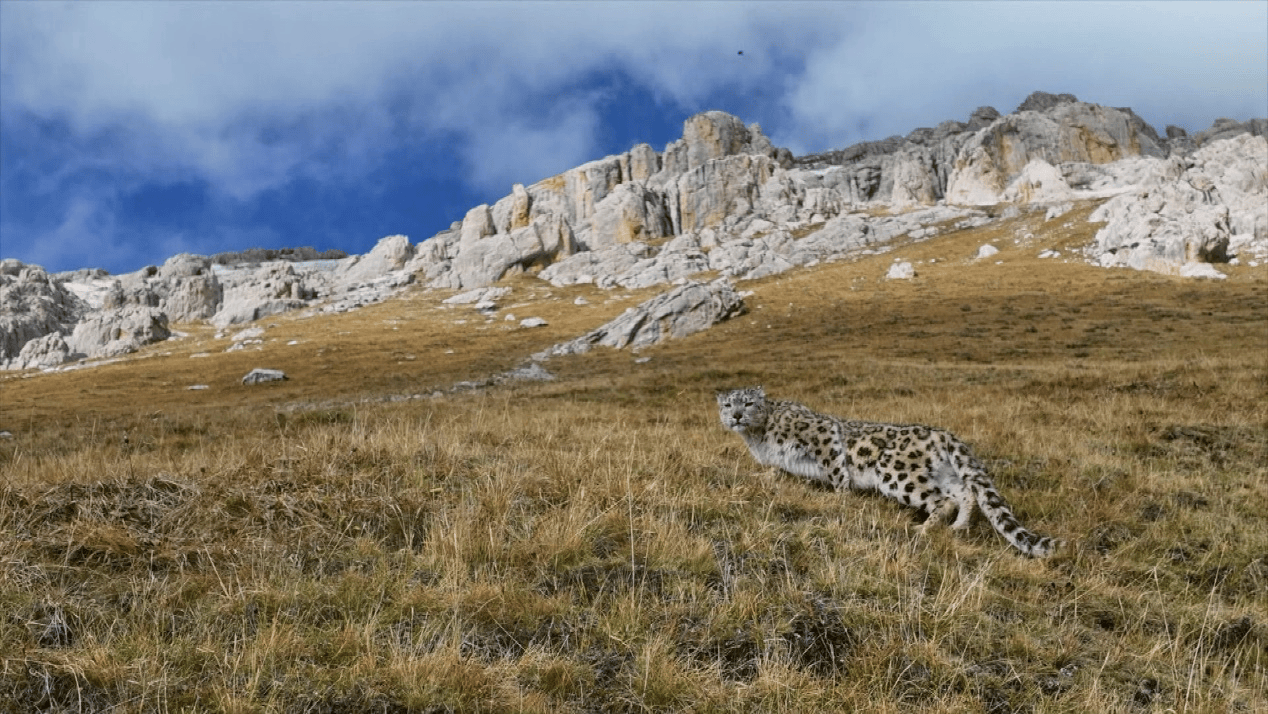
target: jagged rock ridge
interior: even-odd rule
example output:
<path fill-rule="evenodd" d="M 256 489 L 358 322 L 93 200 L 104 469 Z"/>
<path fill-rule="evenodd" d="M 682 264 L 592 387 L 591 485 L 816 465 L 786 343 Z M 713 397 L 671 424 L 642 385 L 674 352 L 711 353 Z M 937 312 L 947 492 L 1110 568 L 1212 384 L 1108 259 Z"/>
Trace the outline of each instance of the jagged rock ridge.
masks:
<path fill-rule="evenodd" d="M 557 286 L 590 282 L 606 288 L 682 284 L 701 271 L 717 271 L 724 278 L 745 280 L 876 249 L 899 236 L 930 238 L 943 226 L 965 227 L 991 220 L 981 207 L 1003 202 L 1047 205 L 1050 217 L 1067 209 L 1074 198 L 1111 198 L 1093 218 L 1107 223 L 1087 252 L 1095 264 L 1210 275 L 1213 270 L 1192 270 L 1193 261 L 1224 261 L 1238 251 L 1268 254 L 1267 120 L 1222 121 L 1192 136 L 1173 126 L 1161 136 L 1130 110 L 1085 103 L 1074 97 L 1035 92 L 1008 116 L 983 106 L 966 120 L 801 158 L 774 146 L 759 128 L 723 112 L 706 112 L 687 119 L 682 137 L 658 152 L 645 143 L 527 186 L 518 184 L 499 202 L 474 207 L 448 229 L 416 245 L 403 236 L 390 236 L 365 255 L 334 259 L 310 251 L 258 251 L 210 258 L 181 254 L 158 266 L 115 278 L 95 269 L 50 276 L 39 268 L 5 260 L 0 270 L 0 368 L 46 367 L 71 359 L 119 354 L 169 335 L 168 321 L 208 320 L 222 328 L 299 308 L 339 311 L 378 301 L 417 279 L 430 288 L 471 290 L 528 270 Z M 862 210 L 879 204 L 891 209 L 886 217 Z"/>

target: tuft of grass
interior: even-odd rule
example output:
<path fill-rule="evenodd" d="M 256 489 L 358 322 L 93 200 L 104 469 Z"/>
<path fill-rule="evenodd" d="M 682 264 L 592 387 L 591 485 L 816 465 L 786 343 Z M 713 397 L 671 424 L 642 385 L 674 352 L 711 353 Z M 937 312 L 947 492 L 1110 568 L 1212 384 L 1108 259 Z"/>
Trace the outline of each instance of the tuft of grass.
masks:
<path fill-rule="evenodd" d="M 229 342 L 193 325 L 184 341 L 150 347 L 137 358 L 77 371 L 4 377 L 0 416 L 0 514 L 0 711 L 706 711 L 1254 711 L 1268 708 L 1268 522 L 1268 280 L 1263 271 L 1234 266 L 1219 284 L 1037 259 L 1043 247 L 1066 249 L 1091 237 L 1080 208 L 1050 223 L 1035 214 L 750 283 L 749 313 L 695 336 L 633 354 L 603 350 L 546 363 L 558 380 L 449 394 L 448 385 L 512 368 L 533 351 L 600 325 L 648 293 L 550 288 L 517 276 L 506 308 L 492 319 L 439 303 L 447 293 L 420 291 L 343 316 L 270 318 L 261 352 L 222 352 Z M 914 514 L 880 498 L 835 493 L 756 466 L 738 439 L 718 426 L 712 391 L 748 383 L 845 417 L 946 426 L 972 444 L 1028 527 L 1071 540 L 1070 550 L 1046 562 L 1022 559 L 982 522 L 965 533 L 916 534 Z M 253 366 L 281 367 L 292 379 L 249 389 L 236 381 Z M 894 256 L 917 264 L 914 282 L 881 279 Z M 501 319 L 503 312 L 546 317 L 549 327 L 524 331 Z M 992 261 L 971 260 L 984 241 L 1002 249 Z"/>

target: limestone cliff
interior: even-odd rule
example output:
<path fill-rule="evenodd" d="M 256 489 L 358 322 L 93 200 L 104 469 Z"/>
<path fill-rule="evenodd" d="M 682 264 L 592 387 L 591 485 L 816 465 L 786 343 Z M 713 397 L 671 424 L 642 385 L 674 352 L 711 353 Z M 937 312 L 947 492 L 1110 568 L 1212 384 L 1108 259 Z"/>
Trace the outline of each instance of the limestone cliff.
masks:
<path fill-rule="evenodd" d="M 417 279 L 430 288 L 471 290 L 528 270 L 557 286 L 585 283 L 630 288 L 685 283 L 706 270 L 742 281 L 877 249 L 897 237 L 930 238 L 945 226 L 976 226 L 992 220 L 980 207 L 999 203 L 1048 204 L 1057 215 L 1077 199 L 1109 199 L 1092 219 L 1106 223 L 1086 252 L 1092 263 L 1194 275 L 1213 274 L 1192 265 L 1229 260 L 1238 253 L 1268 256 L 1268 119 L 1222 120 L 1194 135 L 1172 126 L 1161 136 L 1130 110 L 1082 102 L 1072 95 L 1034 92 L 1010 115 L 982 106 L 966 119 L 801 158 L 774 146 L 758 126 L 716 110 L 687 118 L 681 136 L 659 152 L 645 143 L 528 185 L 516 184 L 498 201 L 473 207 L 447 230 L 415 245 L 405 236 L 386 236 L 365 256 L 320 255 L 310 250 L 252 251 L 227 259 L 181 254 L 158 266 L 115 278 L 97 270 L 50 276 L 37 267 L 6 260 L 0 267 L 0 368 L 48 367 L 69 359 L 120 354 L 169 335 L 168 323 L 205 319 L 222 328 L 301 307 L 337 312 L 375 302 Z"/>

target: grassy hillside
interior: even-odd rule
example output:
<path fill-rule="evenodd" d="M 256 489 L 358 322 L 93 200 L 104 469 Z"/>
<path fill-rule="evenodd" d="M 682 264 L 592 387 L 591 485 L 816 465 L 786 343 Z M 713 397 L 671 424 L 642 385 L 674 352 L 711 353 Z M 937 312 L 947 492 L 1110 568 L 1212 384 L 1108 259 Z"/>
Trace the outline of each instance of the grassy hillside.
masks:
<path fill-rule="evenodd" d="M 1265 711 L 1268 701 L 1268 270 L 1231 266 L 1226 282 L 1188 280 L 1037 259 L 1042 248 L 1068 250 L 1090 238 L 1080 213 L 1045 223 L 1040 214 L 748 284 L 750 313 L 699 335 L 634 354 L 606 350 L 547 362 L 557 381 L 448 393 L 449 385 L 511 368 L 538 349 L 589 330 L 651 294 L 551 288 L 522 277 L 495 321 L 421 291 L 344 316 L 270 318 L 262 350 L 222 353 L 229 343 L 202 326 L 127 361 L 57 374 L 5 378 L 0 389 L 0 499 L 0 711 L 446 712 L 847 711 L 909 712 Z M 917 536 L 915 514 L 881 498 L 835 493 L 760 468 L 716 418 L 713 390 L 760 383 L 773 395 L 853 418 L 938 424 L 972 443 L 1027 526 L 1072 541 L 1066 553 L 1044 562 L 1021 558 L 980 519 L 967 533 Z M 285 369 L 289 382 L 245 388 L 237 380 L 254 366 Z M 895 256 L 917 263 L 910 283 L 880 280 Z M 531 331 L 501 319 L 506 311 L 550 321 Z M 1002 251 L 984 262 L 970 258 L 989 239 Z"/>

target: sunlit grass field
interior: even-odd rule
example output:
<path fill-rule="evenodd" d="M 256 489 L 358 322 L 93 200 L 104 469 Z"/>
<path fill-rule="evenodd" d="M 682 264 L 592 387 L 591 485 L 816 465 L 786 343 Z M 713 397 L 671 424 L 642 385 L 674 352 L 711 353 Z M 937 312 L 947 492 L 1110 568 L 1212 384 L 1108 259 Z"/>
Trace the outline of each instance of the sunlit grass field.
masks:
<path fill-rule="evenodd" d="M 823 712 L 1251 712 L 1268 710 L 1268 269 L 1223 265 L 1228 281 L 1189 280 L 1036 258 L 1047 247 L 1069 254 L 1092 235 L 1087 206 L 1047 223 L 1040 213 L 746 284 L 748 313 L 700 334 L 633 354 L 605 349 L 544 363 L 557 380 L 451 391 L 450 386 L 520 366 L 531 353 L 594 328 L 654 293 L 553 287 L 522 275 L 494 318 L 439 303 L 448 293 L 419 291 L 350 314 L 267 318 L 262 348 L 224 353 L 232 342 L 199 325 L 128 360 L 74 371 L 0 378 L 0 513 L 0 711 L 101 712 Z M 980 518 L 968 532 L 917 535 L 918 515 L 882 498 L 832 492 L 759 467 L 716 417 L 714 390 L 755 384 L 828 413 L 868 420 L 929 423 L 949 429 L 974 446 L 1027 527 L 1071 542 L 1065 552 L 1044 562 L 1021 557 Z M 286 370 L 289 381 L 246 388 L 238 381 L 254 366 Z M 916 263 L 914 281 L 882 280 L 895 257 Z M 505 313 L 546 318 L 544 328 L 520 329 Z M 1002 249 L 989 260 L 971 260 L 985 241 Z"/>

